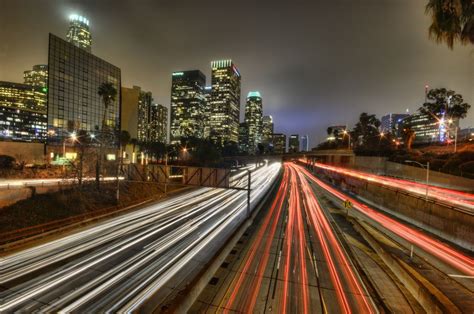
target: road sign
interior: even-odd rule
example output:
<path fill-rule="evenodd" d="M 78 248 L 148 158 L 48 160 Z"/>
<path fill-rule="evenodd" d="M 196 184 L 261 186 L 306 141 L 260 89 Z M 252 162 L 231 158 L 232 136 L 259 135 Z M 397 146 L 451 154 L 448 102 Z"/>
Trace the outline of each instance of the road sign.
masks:
<path fill-rule="evenodd" d="M 347 198 L 343 203 L 344 207 L 347 209 L 352 208 L 352 204 Z"/>

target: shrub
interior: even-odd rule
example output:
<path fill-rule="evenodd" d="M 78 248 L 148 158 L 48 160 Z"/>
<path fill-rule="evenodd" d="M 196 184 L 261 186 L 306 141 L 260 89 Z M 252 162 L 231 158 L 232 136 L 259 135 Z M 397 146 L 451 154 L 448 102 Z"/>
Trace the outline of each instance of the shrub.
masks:
<path fill-rule="evenodd" d="M 7 155 L 0 155 L 0 168 L 3 169 L 9 169 L 13 168 L 13 167 L 15 163 L 15 158 L 12 157 Z"/>
<path fill-rule="evenodd" d="M 430 162 L 430 169 L 437 171 L 438 171 L 443 167 L 447 160 L 441 159 L 435 158 L 437 159 L 432 159 Z"/>

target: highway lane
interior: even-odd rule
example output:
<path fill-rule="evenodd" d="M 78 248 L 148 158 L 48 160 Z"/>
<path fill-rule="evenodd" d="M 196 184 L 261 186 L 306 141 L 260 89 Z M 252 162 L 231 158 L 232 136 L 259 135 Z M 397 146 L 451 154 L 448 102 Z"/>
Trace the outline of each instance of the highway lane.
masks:
<path fill-rule="evenodd" d="M 151 297 L 165 299 L 178 290 L 182 289 L 213 255 L 247 216 L 247 191 L 201 188 L 148 207 L 98 224 L 90 228 L 42 245 L 4 257 L 0 261 L 0 285 L 4 291 L 0 293 L 0 311 L 55 311 L 59 310 L 84 312 L 97 311 L 130 311 L 140 308 Z M 255 170 L 252 174 L 251 208 L 255 206 L 276 178 L 281 165 L 272 164 Z M 242 188 L 247 182 L 242 182 Z"/>
<path fill-rule="evenodd" d="M 269 312 L 285 313 L 358 312 L 369 313 L 377 311 L 354 267 L 329 223 L 306 179 L 293 164 L 286 163 L 284 175 L 277 194 L 262 219 L 237 262 L 213 294 L 205 290 L 190 312 L 226 312 L 258 313 Z"/>
<path fill-rule="evenodd" d="M 421 196 L 426 196 L 427 185 L 422 183 L 400 179 L 381 176 L 369 173 L 346 168 L 323 164 L 319 163 L 315 163 L 314 166 L 321 169 L 338 173 L 355 178 L 378 183 L 390 187 L 395 188 Z M 473 211 L 474 209 L 474 194 L 430 185 L 428 185 L 428 198 L 440 201 L 449 205 Z M 303 159 L 299 161 L 306 162 Z"/>
<path fill-rule="evenodd" d="M 343 193 L 322 181 L 301 166 L 296 166 L 300 172 L 304 174 L 307 178 L 337 198 L 342 201 L 349 200 L 356 211 L 361 214 L 367 219 L 373 220 L 391 232 L 402 238 L 425 251 L 462 274 L 468 276 L 474 276 L 474 259 L 470 256 L 427 234 L 390 217 L 383 213 L 374 209 Z"/>

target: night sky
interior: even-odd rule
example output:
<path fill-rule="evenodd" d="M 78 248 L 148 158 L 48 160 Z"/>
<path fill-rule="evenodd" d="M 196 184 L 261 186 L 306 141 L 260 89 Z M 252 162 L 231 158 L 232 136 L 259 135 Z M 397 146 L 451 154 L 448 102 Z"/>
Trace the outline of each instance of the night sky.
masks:
<path fill-rule="evenodd" d="M 272 114 L 275 124 L 275 132 L 309 134 L 312 147 L 325 137 L 327 126 L 331 124 L 354 124 L 359 113 L 365 111 L 381 115 L 391 112 L 403 112 L 408 108 L 412 111 L 420 106 L 424 98 L 424 85 L 428 84 L 432 87 L 448 87 L 462 94 L 473 107 L 461 127 L 474 126 L 474 46 L 455 46 L 453 51 L 428 39 L 429 18 L 424 13 L 425 0 L 390 0 L 264 1 L 260 0 L 208 1 L 177 0 L 163 1 L 95 1 L 0 0 L 0 80 L 22 82 L 22 73 L 34 64 L 47 63 L 48 32 L 65 38 L 70 13 L 85 15 L 90 21 L 93 43 L 92 52 L 122 69 L 122 86 L 137 85 L 152 92 L 156 102 L 169 106 L 170 98 L 171 72 L 181 70 L 201 69 L 210 84 L 210 61 L 216 59 L 233 59 L 242 74 L 242 113 L 246 95 L 251 90 L 259 90 L 263 97 L 265 114 Z"/>

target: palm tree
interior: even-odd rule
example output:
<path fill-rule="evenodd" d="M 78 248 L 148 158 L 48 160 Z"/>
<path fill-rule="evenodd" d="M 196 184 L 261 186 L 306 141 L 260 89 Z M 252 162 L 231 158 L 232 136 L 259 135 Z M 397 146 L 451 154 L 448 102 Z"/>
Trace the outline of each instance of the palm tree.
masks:
<path fill-rule="evenodd" d="M 102 123 L 102 132 L 104 132 L 106 127 L 106 119 L 108 107 L 115 101 L 117 94 L 117 90 L 112 83 L 108 82 L 104 82 L 99 86 L 98 90 L 98 94 L 102 99 L 102 101 L 104 105 L 104 109 Z"/>
<path fill-rule="evenodd" d="M 100 150 L 96 165 L 96 180 L 97 188 L 100 189 L 100 175 L 101 161 L 103 157 L 103 148 L 104 142 L 107 137 L 106 134 L 107 128 L 106 123 L 107 111 L 110 105 L 115 101 L 117 94 L 117 90 L 112 83 L 108 82 L 104 82 L 99 86 L 98 90 L 98 94 L 102 99 L 104 105 L 104 109 L 102 121 L 102 126 L 100 140 Z"/>
<path fill-rule="evenodd" d="M 426 13 L 430 15 L 432 20 L 432 23 L 429 28 L 429 33 L 430 37 L 435 39 L 438 43 L 445 42 L 451 50 L 453 49 L 454 43 L 459 40 L 463 45 L 469 43 L 474 44 L 474 2 L 471 0 L 429 0 L 426 6 Z"/>

